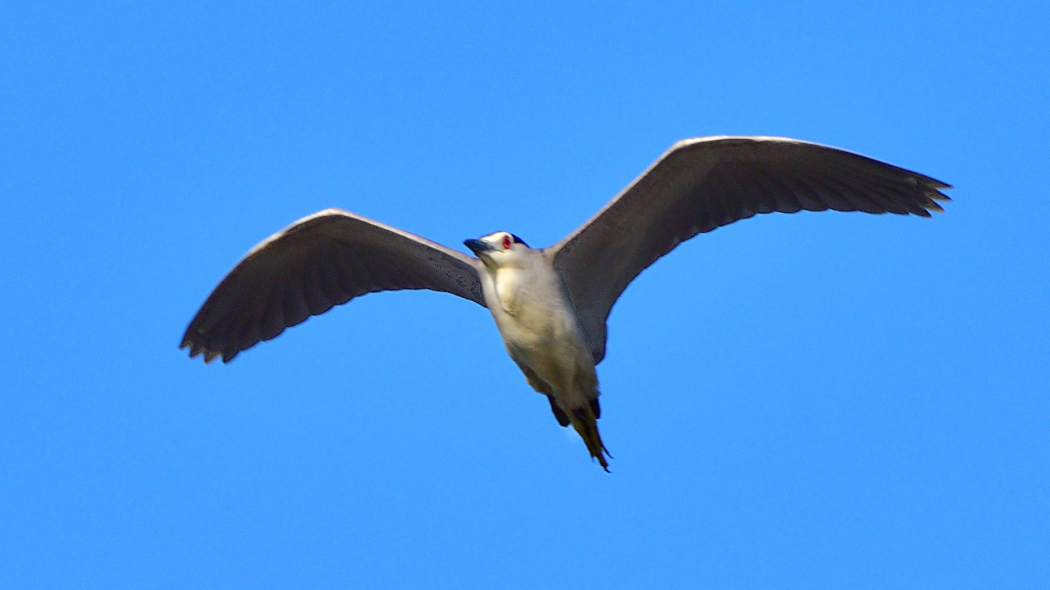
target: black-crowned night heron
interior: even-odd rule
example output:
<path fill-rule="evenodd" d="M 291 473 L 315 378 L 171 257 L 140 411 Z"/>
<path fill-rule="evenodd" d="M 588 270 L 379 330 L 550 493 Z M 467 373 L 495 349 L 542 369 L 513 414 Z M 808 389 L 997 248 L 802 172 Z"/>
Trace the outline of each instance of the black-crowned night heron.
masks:
<path fill-rule="evenodd" d="M 508 352 L 532 388 L 546 396 L 560 425 L 575 427 L 591 455 L 607 470 L 606 452 L 597 428 L 599 388 L 595 367 L 605 356 L 607 315 L 623 290 L 642 271 L 686 239 L 759 213 L 833 210 L 921 215 L 943 210 L 936 201 L 950 199 L 939 191 L 950 186 L 929 177 L 836 148 L 784 138 L 723 136 L 682 140 L 673 146 L 599 212 L 558 244 L 535 250 L 513 234 L 501 231 L 464 242 L 477 258 L 343 210 L 329 209 L 303 218 L 254 247 L 217 286 L 187 328 L 181 346 L 209 362 L 220 356 L 225 363 L 260 341 L 272 339 L 289 327 L 365 293 L 405 289 L 428 289 L 455 294 L 490 309 Z"/>

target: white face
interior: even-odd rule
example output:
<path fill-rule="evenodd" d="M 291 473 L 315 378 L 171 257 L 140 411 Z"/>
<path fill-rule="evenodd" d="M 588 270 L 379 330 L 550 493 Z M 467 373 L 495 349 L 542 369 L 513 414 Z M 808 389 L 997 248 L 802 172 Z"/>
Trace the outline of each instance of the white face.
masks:
<path fill-rule="evenodd" d="M 464 243 L 476 254 L 481 261 L 491 268 L 497 268 L 511 266 L 520 258 L 521 254 L 529 249 L 527 245 L 511 233 L 502 231 L 493 233 L 476 240 L 468 240 Z"/>

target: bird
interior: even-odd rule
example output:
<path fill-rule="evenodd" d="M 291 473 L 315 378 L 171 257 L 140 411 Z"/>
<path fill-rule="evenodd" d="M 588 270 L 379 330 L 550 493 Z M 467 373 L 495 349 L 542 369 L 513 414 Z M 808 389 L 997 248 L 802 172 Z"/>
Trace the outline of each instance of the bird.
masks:
<path fill-rule="evenodd" d="M 641 272 L 689 238 L 758 214 L 832 210 L 923 216 L 944 210 L 937 202 L 952 200 L 941 191 L 952 187 L 939 180 L 846 150 L 791 138 L 756 136 L 712 136 L 679 140 L 585 223 L 557 243 L 539 250 L 505 230 L 463 241 L 474 257 L 405 231 L 335 207 L 304 217 L 253 247 L 219 283 L 190 322 L 180 344 L 192 357 L 229 362 L 243 351 L 337 305 L 368 293 L 408 289 L 426 289 L 455 295 L 489 309 L 507 351 L 532 389 L 545 396 L 560 427 L 574 427 L 590 455 L 607 472 L 609 455 L 596 424 L 601 415 L 596 367 L 605 357 L 607 334 L 606 320 L 621 293 Z"/>

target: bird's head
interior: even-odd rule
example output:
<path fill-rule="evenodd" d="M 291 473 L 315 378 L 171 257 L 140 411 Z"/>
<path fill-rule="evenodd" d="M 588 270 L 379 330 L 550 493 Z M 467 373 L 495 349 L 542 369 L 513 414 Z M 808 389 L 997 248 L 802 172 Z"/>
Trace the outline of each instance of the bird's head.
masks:
<path fill-rule="evenodd" d="M 509 267 L 519 265 L 532 249 L 522 240 L 513 234 L 501 231 L 484 236 L 479 239 L 468 239 L 463 242 L 486 266 L 493 270 L 503 267 Z"/>

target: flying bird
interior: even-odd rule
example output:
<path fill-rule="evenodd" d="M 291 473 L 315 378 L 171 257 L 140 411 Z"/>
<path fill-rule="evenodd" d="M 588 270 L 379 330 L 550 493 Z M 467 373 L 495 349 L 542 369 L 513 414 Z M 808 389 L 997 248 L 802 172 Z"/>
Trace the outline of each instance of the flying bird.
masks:
<path fill-rule="evenodd" d="M 534 390 L 546 396 L 559 425 L 576 429 L 591 456 L 608 472 L 608 454 L 596 424 L 601 415 L 596 367 L 606 355 L 606 320 L 617 298 L 637 275 L 684 240 L 760 213 L 834 210 L 929 216 L 931 211 L 944 211 L 937 201 L 951 200 L 940 190 L 952 187 L 933 178 L 844 150 L 792 139 L 771 137 L 718 136 L 680 140 L 582 226 L 551 247 L 536 250 L 512 233 L 501 231 L 463 242 L 477 258 L 342 209 L 327 209 L 301 219 L 252 248 L 212 292 L 189 325 L 180 345 L 193 357 L 231 362 L 239 353 L 339 304 L 368 293 L 406 289 L 429 289 L 453 294 L 489 309 L 508 352 Z"/>

